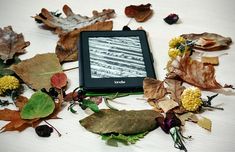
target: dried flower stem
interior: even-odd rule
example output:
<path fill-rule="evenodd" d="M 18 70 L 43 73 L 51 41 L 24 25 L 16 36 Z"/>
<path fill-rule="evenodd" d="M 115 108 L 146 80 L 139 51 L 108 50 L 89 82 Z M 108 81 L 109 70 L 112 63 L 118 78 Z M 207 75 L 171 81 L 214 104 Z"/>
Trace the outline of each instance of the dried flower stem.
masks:
<path fill-rule="evenodd" d="M 62 134 L 52 125 L 45 120 L 44 121 L 44 122 L 54 129 L 57 133 L 60 138 Z"/>

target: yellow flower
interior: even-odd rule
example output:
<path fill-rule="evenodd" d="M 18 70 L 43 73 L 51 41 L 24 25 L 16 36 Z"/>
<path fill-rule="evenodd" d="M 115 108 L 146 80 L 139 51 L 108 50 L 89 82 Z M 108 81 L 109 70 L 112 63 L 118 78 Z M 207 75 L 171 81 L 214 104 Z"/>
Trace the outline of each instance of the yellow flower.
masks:
<path fill-rule="evenodd" d="M 179 49 L 171 48 L 168 50 L 168 53 L 169 57 L 173 58 L 173 59 L 177 57 L 179 55 L 181 55 L 181 53 Z"/>
<path fill-rule="evenodd" d="M 202 105 L 201 94 L 201 90 L 199 88 L 195 87 L 190 87 L 192 88 L 188 88 L 184 90 L 181 96 L 181 99 L 182 105 L 186 110 L 190 111 L 194 111 L 198 110 L 198 108 Z"/>
<path fill-rule="evenodd" d="M 183 43 L 187 42 L 186 41 L 184 38 L 179 36 L 180 37 L 176 37 L 170 40 L 169 43 L 169 47 L 171 48 L 175 48 L 178 44 Z"/>
<path fill-rule="evenodd" d="M 0 78 L 0 95 L 1 95 L 7 91 L 8 90 L 12 90 L 16 89 L 20 86 L 19 81 L 18 79 L 13 76 L 4 76 Z"/>

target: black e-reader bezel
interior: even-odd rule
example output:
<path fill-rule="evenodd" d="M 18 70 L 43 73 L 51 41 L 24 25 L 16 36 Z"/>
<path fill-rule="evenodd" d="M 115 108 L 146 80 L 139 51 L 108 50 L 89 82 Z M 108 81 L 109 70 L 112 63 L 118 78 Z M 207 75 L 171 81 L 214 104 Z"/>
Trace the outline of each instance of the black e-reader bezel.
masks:
<path fill-rule="evenodd" d="M 143 89 L 143 81 L 145 77 L 157 78 L 156 77 L 155 72 L 153 64 L 153 58 L 149 48 L 148 40 L 147 39 L 146 32 L 142 30 L 134 30 L 130 31 L 84 31 L 80 33 L 80 41 L 78 45 L 79 49 L 79 82 L 80 87 L 87 91 L 96 91 L 105 92 L 103 91 L 112 92 L 129 92 L 142 91 Z M 119 77 L 97 78 L 93 78 L 91 72 L 91 67 L 90 50 L 89 39 L 96 38 L 104 38 L 106 37 L 112 39 L 112 38 L 133 37 L 138 37 L 140 44 L 140 45 L 142 52 L 143 60 L 146 72 L 146 75 L 134 77 Z"/>

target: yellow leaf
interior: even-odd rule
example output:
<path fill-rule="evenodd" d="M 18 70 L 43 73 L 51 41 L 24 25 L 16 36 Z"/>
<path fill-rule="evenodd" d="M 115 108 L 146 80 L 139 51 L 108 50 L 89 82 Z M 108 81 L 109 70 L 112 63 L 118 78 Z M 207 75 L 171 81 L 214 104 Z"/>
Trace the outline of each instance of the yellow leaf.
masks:
<path fill-rule="evenodd" d="M 201 127 L 209 131 L 211 131 L 212 123 L 210 119 L 204 117 L 201 119 L 199 119 L 197 124 Z"/>

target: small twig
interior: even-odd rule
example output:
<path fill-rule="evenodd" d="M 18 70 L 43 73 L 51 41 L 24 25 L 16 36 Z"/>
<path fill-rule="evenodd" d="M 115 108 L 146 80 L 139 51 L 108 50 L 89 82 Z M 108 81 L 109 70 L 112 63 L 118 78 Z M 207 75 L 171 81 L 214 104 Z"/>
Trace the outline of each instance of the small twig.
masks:
<path fill-rule="evenodd" d="M 71 68 L 65 69 L 63 70 L 64 72 L 76 69 L 80 68 L 78 67 L 75 67 Z"/>
<path fill-rule="evenodd" d="M 117 111 L 119 110 L 115 108 L 109 104 L 108 100 L 111 100 L 109 99 L 105 97 L 103 97 L 104 99 L 104 103 L 105 101 L 106 106 L 113 110 L 117 110 Z M 112 100 L 114 99 L 110 99 Z"/>
<path fill-rule="evenodd" d="M 57 133 L 60 138 L 62 134 L 52 125 L 45 120 L 44 121 L 44 122 L 54 129 Z"/>

